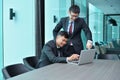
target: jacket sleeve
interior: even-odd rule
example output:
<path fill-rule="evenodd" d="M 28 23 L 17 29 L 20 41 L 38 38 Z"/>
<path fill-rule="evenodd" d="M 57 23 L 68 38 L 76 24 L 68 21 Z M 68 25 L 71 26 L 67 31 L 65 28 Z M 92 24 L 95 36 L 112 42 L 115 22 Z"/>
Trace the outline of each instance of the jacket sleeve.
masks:
<path fill-rule="evenodd" d="M 53 32 L 54 40 L 56 38 L 57 34 L 60 30 L 62 27 L 62 18 L 58 23 L 53 30 Z"/>
<path fill-rule="evenodd" d="M 92 42 L 92 34 L 89 28 L 83 18 L 82 20 L 82 25 L 83 31 L 84 31 L 87 38 L 87 40 L 91 40 Z"/>
<path fill-rule="evenodd" d="M 55 52 L 54 54 L 51 48 L 52 47 L 47 46 L 46 47 L 44 50 L 44 52 L 45 54 L 52 63 L 65 63 L 66 61 L 66 57 L 59 57 L 55 56 Z"/>

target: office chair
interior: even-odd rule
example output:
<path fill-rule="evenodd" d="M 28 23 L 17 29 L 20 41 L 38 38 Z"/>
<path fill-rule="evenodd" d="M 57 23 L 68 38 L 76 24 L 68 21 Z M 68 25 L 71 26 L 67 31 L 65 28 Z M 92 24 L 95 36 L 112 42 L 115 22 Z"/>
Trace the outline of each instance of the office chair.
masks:
<path fill-rule="evenodd" d="M 29 71 L 22 63 L 17 63 L 19 64 L 15 64 L 4 67 L 2 70 L 4 78 L 7 79 L 21 74 Z"/>
<path fill-rule="evenodd" d="M 115 54 L 98 54 L 97 58 L 100 59 L 113 60 L 119 60 L 119 57 Z"/>
<path fill-rule="evenodd" d="M 27 57 L 23 59 L 23 61 L 25 65 L 29 70 L 33 70 L 37 68 L 37 66 L 36 66 L 38 63 L 38 58 L 35 56 L 29 56 L 31 57 Z"/>

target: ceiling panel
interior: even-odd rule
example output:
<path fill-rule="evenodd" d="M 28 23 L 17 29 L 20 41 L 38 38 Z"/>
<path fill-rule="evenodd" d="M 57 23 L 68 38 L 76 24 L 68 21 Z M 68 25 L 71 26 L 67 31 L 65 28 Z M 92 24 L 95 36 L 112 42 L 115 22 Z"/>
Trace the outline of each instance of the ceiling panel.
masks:
<path fill-rule="evenodd" d="M 89 2 L 95 6 L 100 9 L 105 13 L 103 14 L 120 14 L 120 0 L 88 0 L 88 2 Z"/>

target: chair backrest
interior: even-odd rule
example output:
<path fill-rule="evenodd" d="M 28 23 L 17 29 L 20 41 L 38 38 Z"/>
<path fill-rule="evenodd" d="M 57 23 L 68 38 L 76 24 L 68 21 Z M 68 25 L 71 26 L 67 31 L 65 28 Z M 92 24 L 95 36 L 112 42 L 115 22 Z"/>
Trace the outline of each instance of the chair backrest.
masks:
<path fill-rule="evenodd" d="M 119 60 L 119 59 L 118 55 L 114 54 L 98 54 L 98 59 L 102 59 L 113 60 Z"/>
<path fill-rule="evenodd" d="M 29 56 L 31 57 L 27 57 L 23 59 L 23 61 L 26 67 L 30 70 L 36 69 L 36 65 L 38 64 L 38 58 L 35 56 Z"/>
<path fill-rule="evenodd" d="M 120 47 L 120 39 L 117 39 L 117 43 Z"/>
<path fill-rule="evenodd" d="M 11 77 L 17 76 L 17 75 L 30 71 L 21 63 L 17 63 L 19 64 L 15 64 L 4 67 L 2 70 L 4 78 L 7 79 Z"/>

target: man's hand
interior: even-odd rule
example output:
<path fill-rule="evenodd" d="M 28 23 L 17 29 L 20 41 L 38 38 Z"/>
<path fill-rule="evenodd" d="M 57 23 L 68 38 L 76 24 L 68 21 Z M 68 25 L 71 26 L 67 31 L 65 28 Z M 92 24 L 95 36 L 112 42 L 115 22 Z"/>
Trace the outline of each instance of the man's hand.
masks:
<path fill-rule="evenodd" d="M 71 55 L 69 58 L 68 56 L 68 61 L 72 61 L 77 60 L 79 59 L 79 55 L 78 54 L 75 54 Z"/>
<path fill-rule="evenodd" d="M 88 40 L 86 46 L 86 48 L 91 49 L 93 45 L 92 46 L 92 41 Z"/>

